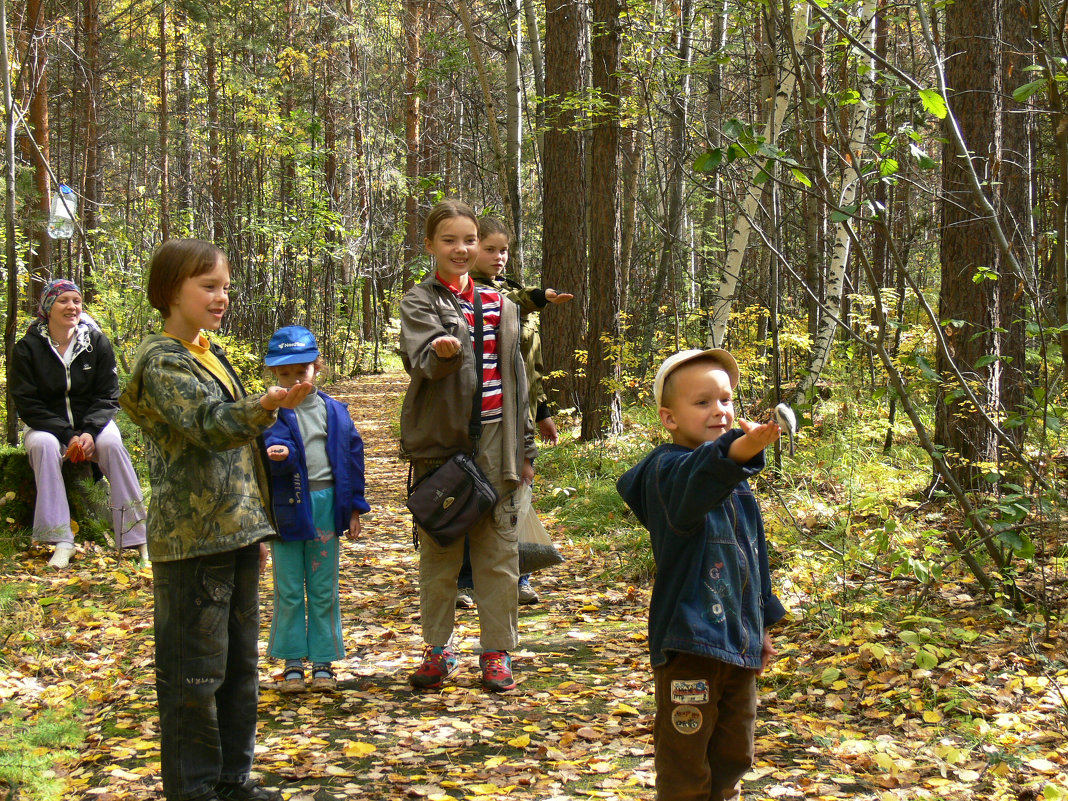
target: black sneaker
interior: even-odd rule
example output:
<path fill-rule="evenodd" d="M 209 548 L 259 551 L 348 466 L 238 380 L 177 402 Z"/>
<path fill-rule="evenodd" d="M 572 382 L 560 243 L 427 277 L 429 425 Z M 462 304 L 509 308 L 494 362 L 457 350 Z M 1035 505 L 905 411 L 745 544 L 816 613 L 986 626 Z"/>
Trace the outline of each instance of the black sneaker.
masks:
<path fill-rule="evenodd" d="M 216 786 L 216 793 L 220 801 L 282 801 L 283 797 L 278 789 L 265 787 L 258 779 L 249 779 L 242 783 L 221 783 Z"/>

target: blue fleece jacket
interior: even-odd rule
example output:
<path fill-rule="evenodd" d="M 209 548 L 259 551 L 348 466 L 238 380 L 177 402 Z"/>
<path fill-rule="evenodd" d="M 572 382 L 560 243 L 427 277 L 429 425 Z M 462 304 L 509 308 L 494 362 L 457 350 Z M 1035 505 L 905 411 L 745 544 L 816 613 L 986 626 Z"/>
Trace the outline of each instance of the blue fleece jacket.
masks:
<path fill-rule="evenodd" d="M 316 535 L 310 500 L 308 474 L 304 446 L 295 411 L 283 408 L 278 410 L 278 420 L 263 433 L 266 446 L 283 445 L 289 449 L 289 456 L 283 461 L 269 460 L 272 475 L 273 503 L 278 534 L 283 541 L 312 540 Z M 334 520 L 335 534 L 339 535 L 348 529 L 352 511 L 367 512 L 371 508 L 365 499 L 364 450 L 363 442 L 352 421 L 346 405 L 318 391 L 327 408 L 327 453 L 333 474 L 335 497 Z"/>
<path fill-rule="evenodd" d="M 763 452 L 743 466 L 727 456 L 730 444 L 744 432 L 733 430 L 692 450 L 675 444 L 660 445 L 617 481 L 618 492 L 650 533 L 657 571 L 649 613 L 649 646 L 652 666 L 665 664 L 671 651 L 702 655 L 745 668 L 760 668 L 764 629 L 782 618 L 786 612 L 772 591 L 764 530 L 758 505 L 746 480 L 764 468 Z"/>

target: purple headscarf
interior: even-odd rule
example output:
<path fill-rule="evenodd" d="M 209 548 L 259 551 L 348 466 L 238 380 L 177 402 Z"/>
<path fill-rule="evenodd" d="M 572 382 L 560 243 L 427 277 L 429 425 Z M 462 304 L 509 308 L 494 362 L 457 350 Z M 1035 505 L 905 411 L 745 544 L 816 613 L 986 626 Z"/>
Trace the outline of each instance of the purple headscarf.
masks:
<path fill-rule="evenodd" d="M 37 318 L 43 322 L 47 322 L 50 311 L 56 300 L 62 294 L 69 291 L 73 291 L 81 295 L 81 290 L 74 282 L 67 279 L 55 279 L 46 284 L 42 292 L 37 312 Z"/>

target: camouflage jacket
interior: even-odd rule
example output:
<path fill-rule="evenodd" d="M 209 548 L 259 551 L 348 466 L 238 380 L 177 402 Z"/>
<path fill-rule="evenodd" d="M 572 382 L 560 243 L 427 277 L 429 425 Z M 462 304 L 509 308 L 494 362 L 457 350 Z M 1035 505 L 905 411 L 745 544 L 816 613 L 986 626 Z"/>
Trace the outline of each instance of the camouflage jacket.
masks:
<path fill-rule="evenodd" d="M 150 335 L 139 346 L 129 383 L 118 402 L 143 432 L 152 490 L 148 513 L 148 548 L 151 561 L 172 561 L 233 550 L 275 535 L 267 511 L 271 506 L 268 474 L 261 433 L 276 420 L 276 414 L 262 408 L 259 395 L 247 396 L 219 346 L 212 344 L 210 348 L 232 375 L 239 392 L 236 399 L 178 340 L 160 335 Z"/>

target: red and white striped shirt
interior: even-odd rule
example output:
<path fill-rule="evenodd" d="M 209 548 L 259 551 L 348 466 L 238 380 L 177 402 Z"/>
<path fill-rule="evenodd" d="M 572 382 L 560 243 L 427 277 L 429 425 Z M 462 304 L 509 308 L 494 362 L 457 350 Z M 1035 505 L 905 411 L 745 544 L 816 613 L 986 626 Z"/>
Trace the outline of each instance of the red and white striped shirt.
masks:
<path fill-rule="evenodd" d="M 483 424 L 498 422 L 503 419 L 502 386 L 502 378 L 499 365 L 497 345 L 498 339 L 497 335 L 502 311 L 502 298 L 499 292 L 492 288 L 475 284 L 474 280 L 469 280 L 467 289 L 461 292 L 450 286 L 459 301 L 474 344 L 474 324 L 473 287 L 478 290 L 481 303 L 483 322 L 483 364 L 482 387 L 482 410 L 481 419 Z"/>

